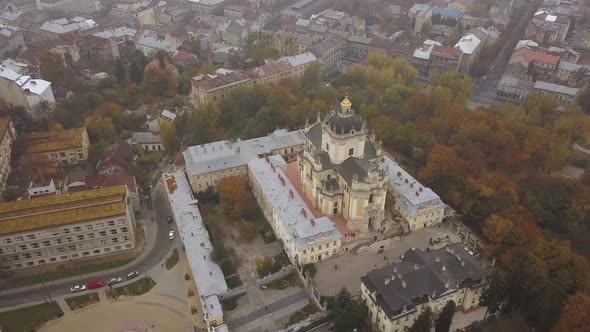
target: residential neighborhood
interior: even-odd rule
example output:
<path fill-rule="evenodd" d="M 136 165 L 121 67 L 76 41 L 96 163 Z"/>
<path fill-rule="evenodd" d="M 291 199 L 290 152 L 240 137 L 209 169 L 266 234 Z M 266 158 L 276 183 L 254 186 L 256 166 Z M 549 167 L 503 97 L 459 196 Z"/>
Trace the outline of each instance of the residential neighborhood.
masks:
<path fill-rule="evenodd" d="M 517 0 L 0 0 L 0 331 L 293 332 L 477 332 L 506 331 L 588 332 L 590 319 L 590 245 L 590 7 L 583 1 Z"/>

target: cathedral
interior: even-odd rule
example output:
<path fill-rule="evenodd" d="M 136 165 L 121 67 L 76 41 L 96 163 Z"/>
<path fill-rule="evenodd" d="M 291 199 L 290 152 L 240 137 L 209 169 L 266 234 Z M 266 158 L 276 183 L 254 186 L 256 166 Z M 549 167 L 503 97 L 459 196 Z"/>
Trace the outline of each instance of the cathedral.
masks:
<path fill-rule="evenodd" d="M 311 201 L 313 206 L 328 216 L 341 215 L 346 221 L 348 230 L 364 232 L 373 229 L 384 229 L 385 209 L 388 181 L 387 172 L 380 167 L 383 155 L 381 142 L 377 142 L 374 135 L 369 135 L 365 122 L 353 109 L 350 101 L 347 97 L 323 120 L 319 115 L 315 123 L 304 128 L 305 138 L 304 150 L 298 154 L 298 167 L 304 195 Z"/>

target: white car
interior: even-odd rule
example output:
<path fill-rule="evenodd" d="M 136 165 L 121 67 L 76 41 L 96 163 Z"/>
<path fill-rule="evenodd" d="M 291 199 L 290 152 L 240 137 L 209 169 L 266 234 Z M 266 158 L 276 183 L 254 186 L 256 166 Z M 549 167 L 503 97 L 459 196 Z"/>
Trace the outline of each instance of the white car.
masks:
<path fill-rule="evenodd" d="M 110 285 L 116 284 L 122 282 L 122 278 L 120 277 L 112 277 L 114 278 L 110 278 L 107 283 Z"/>
<path fill-rule="evenodd" d="M 128 273 L 126 277 L 127 277 L 127 281 L 128 280 L 132 279 L 138 276 L 139 275 L 138 271 L 135 271 Z"/>
<path fill-rule="evenodd" d="M 83 291 L 87 289 L 87 286 L 85 285 L 76 285 L 70 288 L 71 292 L 78 292 Z"/>
<path fill-rule="evenodd" d="M 174 240 L 175 239 L 175 235 L 173 230 L 169 231 L 169 238 L 170 240 Z"/>

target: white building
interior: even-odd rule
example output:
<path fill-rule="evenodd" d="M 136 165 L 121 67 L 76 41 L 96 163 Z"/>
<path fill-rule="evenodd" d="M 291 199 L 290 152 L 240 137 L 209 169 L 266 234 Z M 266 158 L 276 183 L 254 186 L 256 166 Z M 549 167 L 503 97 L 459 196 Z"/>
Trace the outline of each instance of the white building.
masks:
<path fill-rule="evenodd" d="M 533 88 L 534 91 L 542 95 L 547 95 L 552 96 L 556 98 L 560 104 L 560 108 L 563 108 L 568 105 L 575 101 L 581 89 L 577 88 L 569 87 L 562 85 L 541 81 L 536 81 Z"/>
<path fill-rule="evenodd" d="M 203 318 L 208 328 L 223 324 L 223 313 L 221 304 L 218 296 L 228 291 L 228 287 L 221 269 L 211 258 L 213 247 L 197 205 L 197 201 L 192 195 L 191 189 L 185 175 L 181 172 L 162 175 L 170 205 L 179 233 L 178 235 L 182 241 L 197 290 L 200 297 L 201 308 L 198 313 L 203 313 Z"/>
<path fill-rule="evenodd" d="M 31 110 L 42 101 L 46 101 L 52 104 L 56 102 L 51 87 L 51 82 L 40 79 L 34 79 L 24 73 L 26 65 L 12 61 L 6 62 L 6 59 L 0 66 L 0 99 L 10 106 L 20 106 L 27 110 Z"/>
<path fill-rule="evenodd" d="M 467 74 L 472 66 L 477 60 L 483 44 L 479 38 L 473 34 L 467 34 L 460 39 L 455 46 L 455 48 L 460 49 L 464 56 L 461 57 L 459 69 L 461 73 Z"/>
<path fill-rule="evenodd" d="M 52 37 L 58 37 L 66 35 L 72 33 L 80 33 L 93 30 L 98 28 L 98 24 L 92 19 L 87 19 L 83 17 L 74 17 L 70 19 L 68 18 L 63 18 L 51 21 L 47 21 L 40 27 L 40 31 L 45 35 Z"/>
<path fill-rule="evenodd" d="M 371 271 L 361 278 L 361 299 L 367 305 L 369 313 L 369 319 L 375 331 L 384 332 L 402 332 L 413 324 L 423 308 L 430 307 L 436 316 L 448 301 L 454 301 L 458 309 L 467 311 L 478 307 L 480 297 L 494 271 L 486 265 L 460 244 L 453 244 L 441 249 L 426 251 L 422 249 L 411 248 L 401 255 L 401 261 L 383 268 Z"/>
<path fill-rule="evenodd" d="M 265 216 L 270 223 L 278 238 L 282 240 L 284 248 L 291 261 L 300 265 L 317 262 L 331 257 L 337 254 L 339 250 L 342 236 L 330 219 L 326 217 L 315 218 L 312 212 L 288 178 L 283 168 L 287 164 L 281 156 L 272 156 L 251 161 L 248 165 L 249 180 L 254 194 Z"/>
<path fill-rule="evenodd" d="M 165 150 L 163 145 L 161 139 L 160 135 L 149 132 L 133 132 L 131 137 L 128 141 L 130 145 L 145 152 L 160 152 Z"/>
<path fill-rule="evenodd" d="M 244 141 L 238 140 L 234 142 L 226 140 L 189 147 L 183 154 L 187 174 L 193 191 L 198 192 L 204 191 L 211 187 L 215 189 L 220 179 L 225 177 L 238 175 L 246 178 L 248 174 L 247 166 L 249 162 L 264 157 L 274 155 L 280 155 L 288 162 L 296 160 L 296 155 L 302 148 L 304 140 L 303 133 L 299 131 L 278 130 L 269 135 Z"/>
<path fill-rule="evenodd" d="M 66 13 L 93 14 L 101 9 L 101 5 L 99 0 L 45 0 L 36 0 L 37 5 L 37 9 L 42 10 L 55 8 L 66 12 Z"/>
<path fill-rule="evenodd" d="M 11 161 L 12 147 L 13 141 L 16 137 L 16 132 L 12 122 L 9 117 L 0 117 L 0 198 L 1 200 L 6 189 L 6 182 L 9 175 L 11 171 Z"/>
<path fill-rule="evenodd" d="M 389 178 L 389 193 L 392 194 L 395 200 L 395 209 L 409 224 L 410 230 L 414 230 L 426 227 L 432 226 L 442 221 L 446 205 L 442 201 L 439 196 L 430 189 L 424 186 L 417 181 L 398 164 L 388 157 L 384 157 L 382 166 L 388 170 Z"/>
<path fill-rule="evenodd" d="M 162 39 L 157 37 L 151 32 L 147 30 L 143 30 L 137 38 L 135 44 L 136 48 L 148 56 L 153 54 L 157 52 L 158 50 L 162 50 L 168 53 L 174 53 L 181 44 L 176 41 L 172 39 Z"/>
<path fill-rule="evenodd" d="M 53 179 L 49 179 L 51 180 L 48 182 L 37 182 L 39 183 L 30 182 L 29 186 L 27 189 L 29 196 L 29 198 L 36 196 L 52 194 L 59 194 L 60 190 L 56 187 Z"/>

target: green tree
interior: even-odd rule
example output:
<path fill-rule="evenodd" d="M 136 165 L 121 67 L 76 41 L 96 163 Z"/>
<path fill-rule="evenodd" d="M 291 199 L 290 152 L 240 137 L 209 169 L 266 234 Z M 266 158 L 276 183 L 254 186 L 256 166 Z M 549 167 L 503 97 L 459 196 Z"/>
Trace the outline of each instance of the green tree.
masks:
<path fill-rule="evenodd" d="M 343 310 L 352 300 L 352 297 L 349 291 L 344 287 L 342 287 L 339 291 L 336 296 L 335 307 L 337 311 Z"/>
<path fill-rule="evenodd" d="M 447 302 L 443 308 L 441 313 L 438 318 L 435 325 L 435 332 L 449 332 L 453 317 L 455 313 L 456 306 L 455 302 L 451 300 Z"/>
<path fill-rule="evenodd" d="M 115 63 L 115 74 L 117 81 L 117 82 L 121 83 L 122 82 L 126 79 L 126 74 L 125 67 L 121 59 L 117 59 Z"/>
<path fill-rule="evenodd" d="M 176 131 L 176 127 L 172 123 L 165 121 L 160 126 L 160 134 L 162 142 L 167 153 L 173 155 L 178 150 L 180 143 L 179 136 L 178 138 Z"/>
<path fill-rule="evenodd" d="M 335 317 L 335 332 L 345 332 L 360 328 L 365 325 L 366 321 L 368 317 L 368 308 L 364 303 L 360 303 L 356 301 L 351 301 L 342 309 L 337 311 Z"/>
<path fill-rule="evenodd" d="M 129 76 L 130 80 L 138 84 L 142 82 L 143 78 L 143 72 L 142 70 L 136 61 L 132 61 L 129 67 Z"/>
<path fill-rule="evenodd" d="M 432 311 L 430 307 L 426 306 L 422 310 L 421 312 L 410 327 L 406 327 L 404 331 L 407 332 L 430 332 L 432 327 Z"/>

